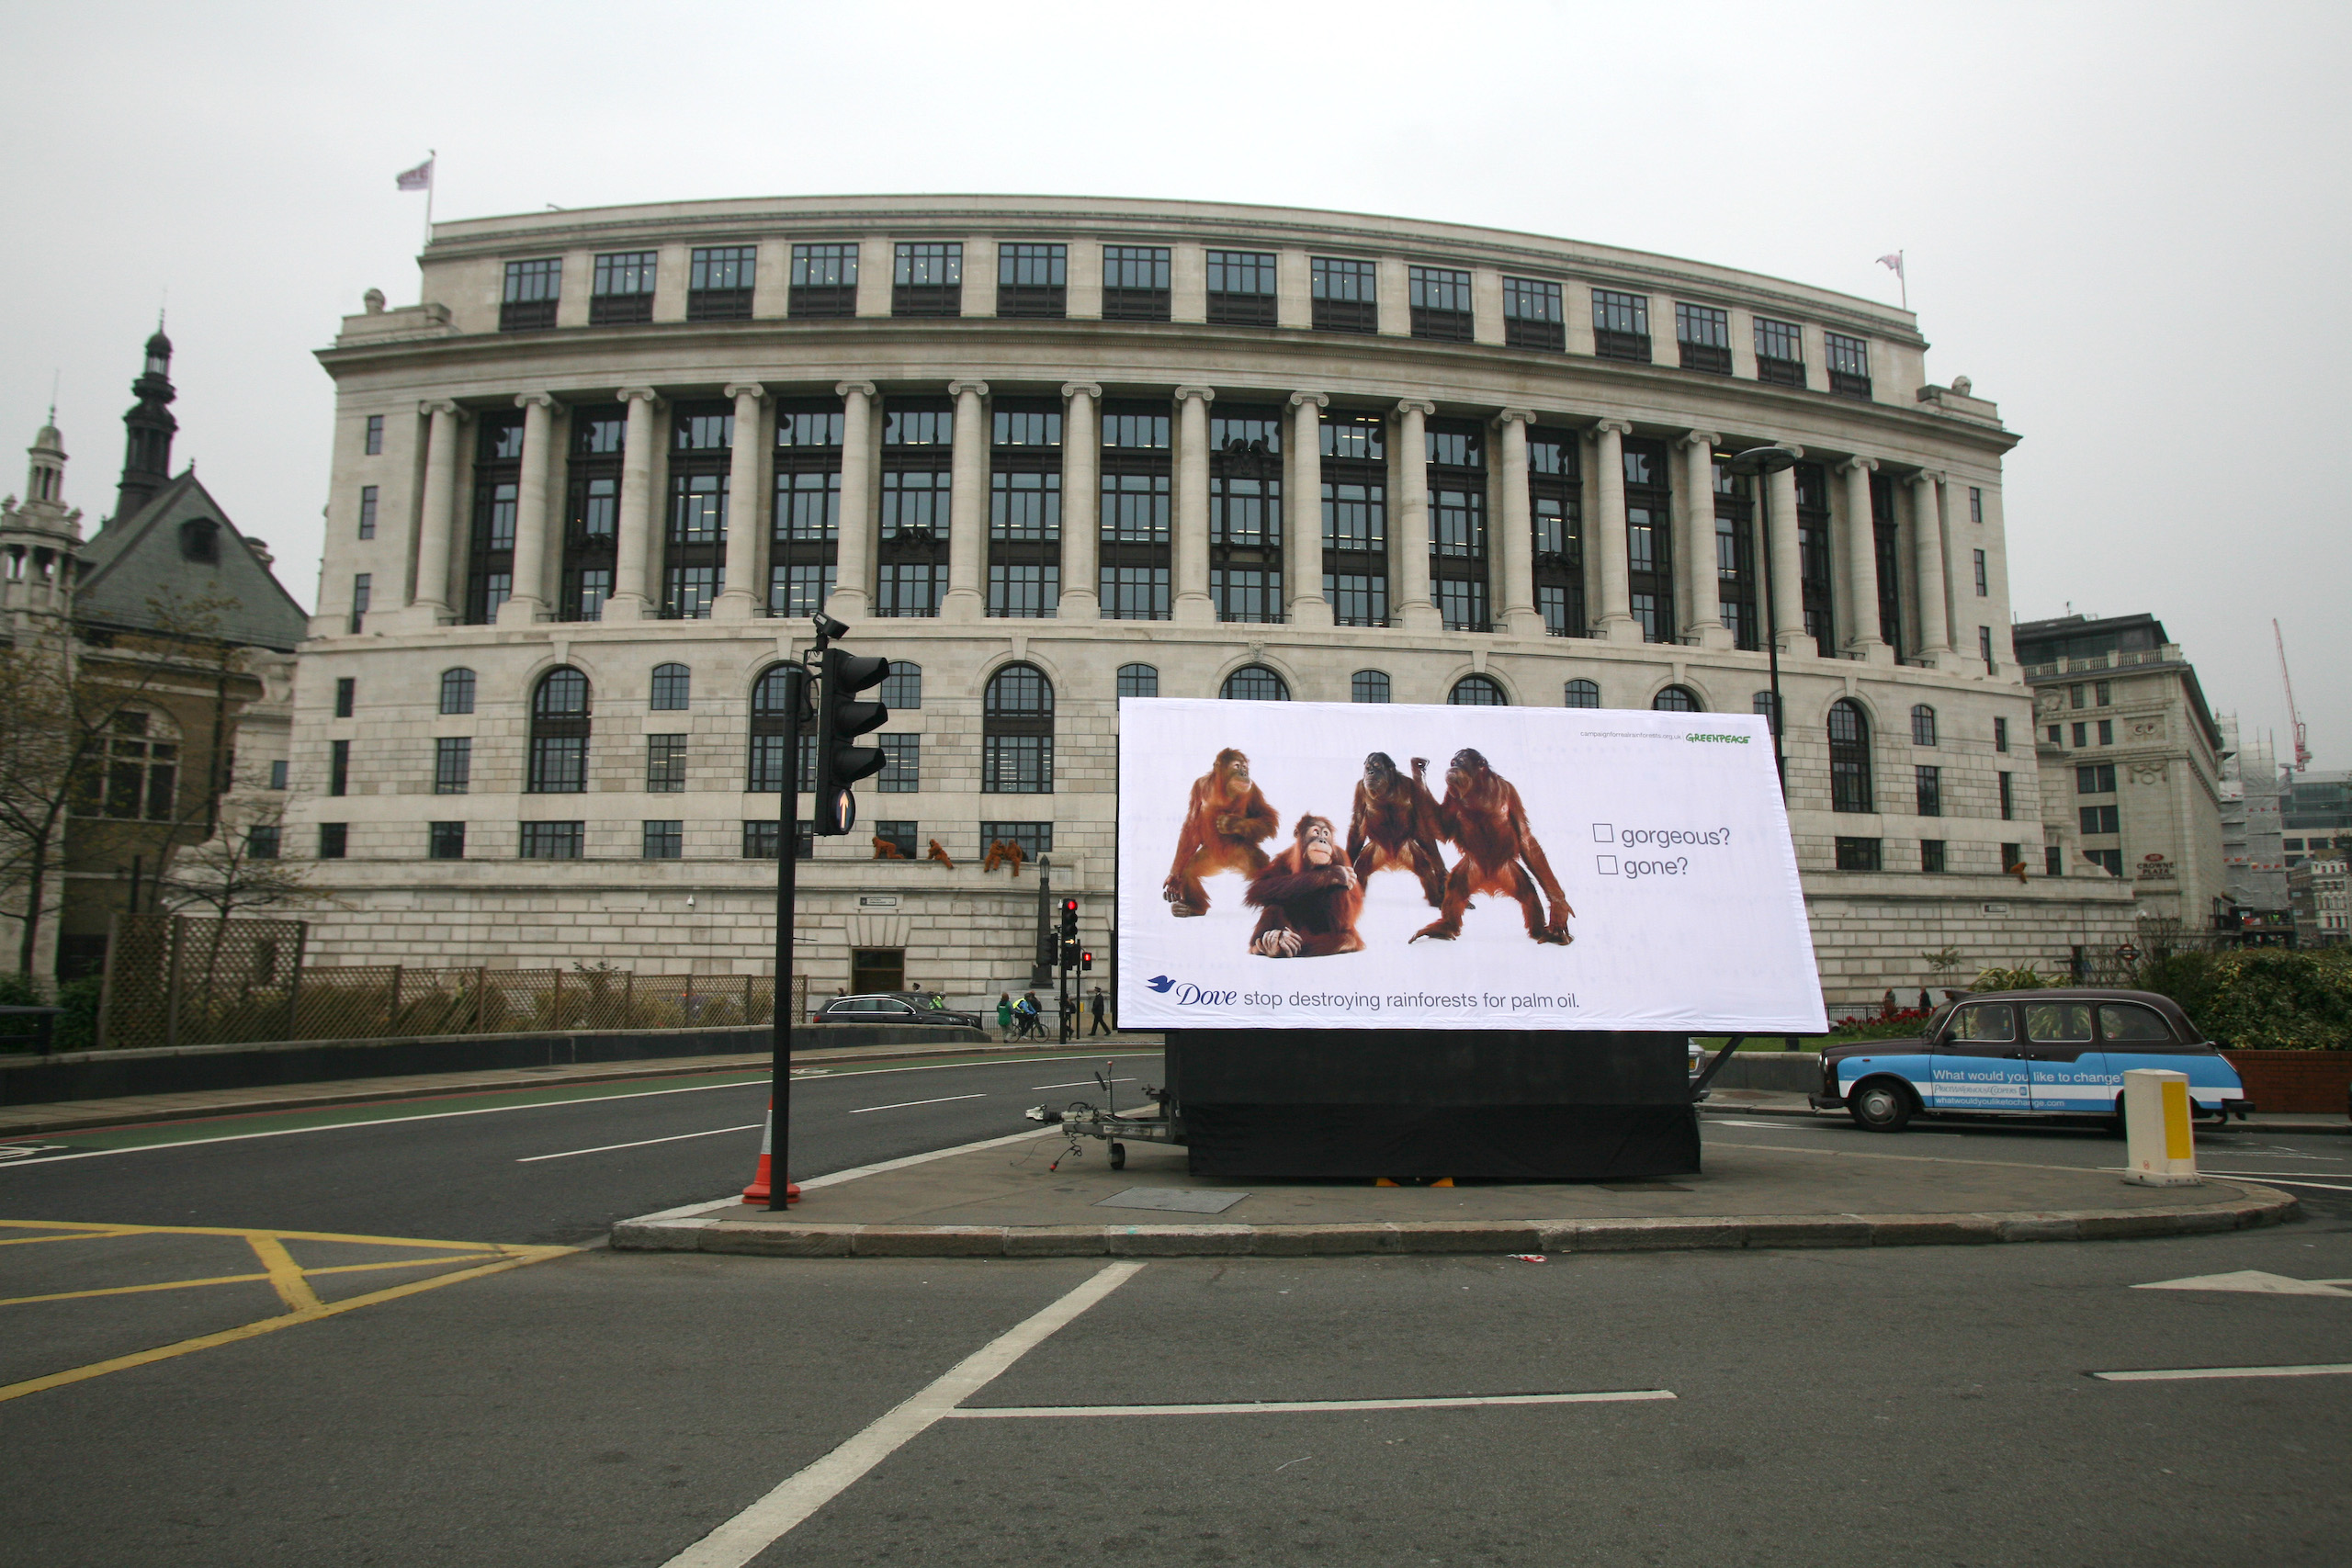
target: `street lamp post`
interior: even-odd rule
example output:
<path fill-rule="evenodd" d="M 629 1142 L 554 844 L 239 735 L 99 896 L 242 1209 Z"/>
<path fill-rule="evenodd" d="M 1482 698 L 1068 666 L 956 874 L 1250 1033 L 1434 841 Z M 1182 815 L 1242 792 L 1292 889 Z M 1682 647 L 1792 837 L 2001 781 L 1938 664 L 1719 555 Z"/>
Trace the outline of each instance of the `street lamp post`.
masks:
<path fill-rule="evenodd" d="M 1801 453 L 1784 446 L 1772 445 L 1747 449 L 1734 456 L 1726 465 L 1733 472 L 1752 476 L 1756 481 L 1759 550 L 1765 587 L 1764 600 L 1771 712 L 1768 716 L 1772 738 L 1776 771 L 1785 800 L 1786 773 L 1782 737 L 1784 709 L 1781 687 L 1775 580 L 1772 565 L 1768 476 L 1792 467 L 1801 459 Z"/>

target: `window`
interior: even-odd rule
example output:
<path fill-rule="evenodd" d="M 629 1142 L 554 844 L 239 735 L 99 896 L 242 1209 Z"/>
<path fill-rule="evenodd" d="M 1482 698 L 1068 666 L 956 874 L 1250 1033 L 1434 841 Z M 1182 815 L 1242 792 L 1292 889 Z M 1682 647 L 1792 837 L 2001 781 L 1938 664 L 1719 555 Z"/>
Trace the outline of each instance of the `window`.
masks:
<path fill-rule="evenodd" d="M 348 838 L 348 824 L 345 822 L 323 822 L 319 825 L 318 859 L 346 859 Z"/>
<path fill-rule="evenodd" d="M 683 821 L 676 819 L 646 820 L 641 823 L 641 858 L 675 860 L 683 857 Z"/>
<path fill-rule="evenodd" d="M 1102 433 L 1098 590 L 1104 619 L 1170 619 L 1171 557 L 1170 513 L 1172 475 L 1170 444 L 1170 417 L 1164 405 L 1104 404 Z"/>
<path fill-rule="evenodd" d="M 1425 431 L 1425 477 L 1429 511 L 1431 590 L 1446 630 L 1490 631 L 1488 610 L 1488 534 L 1487 517 L 1485 434 L 1480 425 L 1432 420 Z"/>
<path fill-rule="evenodd" d="M 855 314 L 859 251 L 855 243 L 795 243 L 792 248 L 788 315 L 800 319 L 849 317 Z"/>
<path fill-rule="evenodd" d="M 1645 642 L 1674 642 L 1676 636 L 1668 450 L 1664 443 L 1627 438 L 1623 446 L 1631 613 L 1642 626 Z"/>
<path fill-rule="evenodd" d="M 1594 322 L 1595 356 L 1649 364 L 1652 358 L 1646 296 L 1596 288 L 1592 292 Z"/>
<path fill-rule="evenodd" d="M 1060 531 L 1062 414 L 1058 403 L 1027 403 L 1009 399 L 998 400 L 991 421 L 987 614 L 992 617 L 1048 618 L 1057 613 L 1060 585 Z"/>
<path fill-rule="evenodd" d="M 878 698 L 893 714 L 919 710 L 922 707 L 922 671 L 921 666 L 905 660 L 891 660 L 877 694 Z"/>
<path fill-rule="evenodd" d="M 1938 817 L 1942 816 L 1939 765 L 1917 765 L 1915 771 L 1916 814 L 1924 817 Z"/>
<path fill-rule="evenodd" d="M 875 743 L 885 755 L 885 764 L 877 778 L 878 793 L 916 793 L 921 789 L 920 735 L 900 733 L 876 736 Z"/>
<path fill-rule="evenodd" d="M 1803 345 L 1803 328 L 1798 324 L 1774 321 L 1760 316 L 1754 318 L 1754 333 L 1758 364 L 1758 378 L 1762 383 L 1803 389 L 1807 385 Z"/>
<path fill-rule="evenodd" d="M 2072 709 L 2080 710 L 2086 705 L 2086 686 L 2081 683 L 2075 683 L 2068 688 L 2069 705 Z"/>
<path fill-rule="evenodd" d="M 1968 487 L 1970 519 L 1972 524 L 1982 525 L 1984 520 L 1983 491 L 1982 487 Z"/>
<path fill-rule="evenodd" d="M 2115 805 L 2081 806 L 2078 809 L 2080 831 L 2086 836 L 2120 833 L 2120 807 Z"/>
<path fill-rule="evenodd" d="M 1378 328 L 1375 263 L 1316 256 L 1311 263 L 1312 326 L 1317 330 L 1374 333 Z"/>
<path fill-rule="evenodd" d="M 1872 396 L 1868 341 L 1835 332 L 1826 332 L 1824 336 L 1829 372 L 1829 389 L 1832 393 L 1868 400 Z"/>
<path fill-rule="evenodd" d="M 2171 1032 L 2161 1017 L 2151 1009 L 2129 1003 L 2099 1004 L 2098 1010 L 2100 1035 L 2108 1042 L 2170 1042 L 2173 1038 Z"/>
<path fill-rule="evenodd" d="M 627 420 L 620 412 L 581 408 L 573 415 L 557 618 L 566 621 L 597 621 L 611 592 L 616 561 L 617 512 Z"/>
<path fill-rule="evenodd" d="M 1751 710 L 1756 716 L 1767 717 L 1769 730 L 1776 736 L 1783 733 L 1775 694 L 1768 690 L 1753 693 L 1751 700 Z"/>
<path fill-rule="evenodd" d="M 757 252 L 754 246 L 696 247 L 691 251 L 687 317 L 688 321 L 743 320 L 751 317 Z"/>
<path fill-rule="evenodd" d="M 1920 869 L 1923 874 L 1943 874 L 1946 869 L 1946 840 L 1920 840 Z"/>
<path fill-rule="evenodd" d="M 912 860 L 917 857 L 919 842 L 917 822 L 906 819 L 881 819 L 871 824 L 871 837 L 893 846 L 903 859 Z"/>
<path fill-rule="evenodd" d="M 1934 747 L 1938 745 L 1937 719 L 1935 710 L 1928 705 L 1917 705 L 1911 711 L 1912 741 L 1915 746 Z"/>
<path fill-rule="evenodd" d="M 654 668 L 651 676 L 650 708 L 656 711 L 684 711 L 690 706 L 691 674 L 688 667 L 681 663 L 666 662 Z"/>
<path fill-rule="evenodd" d="M 1654 711 L 1675 712 L 1703 712 L 1703 706 L 1695 694 L 1686 687 L 1671 684 L 1658 691 L 1650 705 Z"/>
<path fill-rule="evenodd" d="M 1873 810 L 1868 719 L 1860 706 L 1850 699 L 1840 699 L 1830 707 L 1827 723 L 1833 811 L 1844 813 L 1864 813 Z"/>
<path fill-rule="evenodd" d="M 1232 672 L 1224 682 L 1219 696 L 1227 700 L 1262 701 L 1289 701 L 1290 694 L 1285 682 L 1276 671 L 1260 665 L 1246 665 Z"/>
<path fill-rule="evenodd" d="M 356 678 L 344 677 L 336 679 L 334 692 L 334 715 L 337 717 L 354 717 L 356 703 Z"/>
<path fill-rule="evenodd" d="M 2078 722 L 2072 725 L 2072 741 L 2074 746 L 2079 748 L 2088 745 L 2088 727 L 2086 723 Z"/>
<path fill-rule="evenodd" d="M 353 580 L 352 604 L 347 626 L 349 635 L 358 635 L 364 630 L 365 619 L 372 600 L 372 573 L 356 573 Z"/>
<path fill-rule="evenodd" d="M 1168 321 L 1171 314 L 1170 253 L 1167 247 L 1106 245 L 1103 250 L 1102 319 Z"/>
<path fill-rule="evenodd" d="M 658 253 L 647 251 L 599 254 L 595 257 L 589 318 L 591 325 L 639 323 L 650 321 L 658 267 Z"/>
<path fill-rule="evenodd" d="M 2098 735 L 2098 743 L 2101 746 L 2109 746 L 2114 744 L 2114 736 L 2113 720 L 2100 720 L 2097 722 Z"/>
<path fill-rule="evenodd" d="M 2121 851 L 2118 848 L 2083 851 L 2085 858 L 2100 866 L 2110 875 L 2120 878 L 2121 874 Z"/>
<path fill-rule="evenodd" d="M 1980 657 L 1985 665 L 1988 675 L 1996 672 L 1994 657 L 1992 629 L 1988 626 L 1979 626 Z"/>
<path fill-rule="evenodd" d="M 519 833 L 519 858 L 539 860 L 578 860 L 583 857 L 584 823 L 579 821 L 522 822 Z"/>
<path fill-rule="evenodd" d="M 1804 624 L 1821 658 L 1834 657 L 1837 651 L 1835 591 L 1830 533 L 1829 482 L 1826 469 L 1819 464 L 1799 463 L 1791 470 L 1795 477 L 1798 547 Z"/>
<path fill-rule="evenodd" d="M 1059 243 L 1009 243 L 999 245 L 997 315 L 1002 317 L 1060 318 L 1066 314 L 1067 270 L 1067 245 Z"/>
<path fill-rule="evenodd" d="M 735 434 L 732 403 L 680 404 L 673 417 L 668 515 L 664 537 L 662 619 L 708 619 L 717 594 L 724 588 L 724 554 L 729 524 L 731 449 Z"/>
<path fill-rule="evenodd" d="M 380 455 L 383 449 L 385 418 L 381 415 L 369 415 L 366 419 L 364 450 L 365 455 Z"/>
<path fill-rule="evenodd" d="M 2114 764 L 2079 765 L 2075 770 L 2077 794 L 2101 794 L 2113 793 L 2116 789 L 2116 768 Z"/>
<path fill-rule="evenodd" d="M 1988 577 L 1986 553 L 1983 548 L 1973 551 L 1973 576 L 1975 594 L 1979 597 L 1988 597 Z"/>
<path fill-rule="evenodd" d="M 437 795 L 463 795 L 469 792 L 470 770 L 470 737 L 442 737 L 435 739 L 434 793 Z"/>
<path fill-rule="evenodd" d="M 1503 280 L 1503 310 L 1506 345 L 1510 347 L 1560 352 L 1565 349 L 1565 318 L 1561 286 L 1555 282 L 1506 276 Z"/>
<path fill-rule="evenodd" d="M 780 822 L 775 819 L 742 822 L 742 859 L 777 860 Z M 809 860 L 813 858 L 814 838 L 813 822 L 803 820 L 796 823 L 795 860 Z"/>
<path fill-rule="evenodd" d="M 575 669 L 562 667 L 549 672 L 538 684 L 533 698 L 526 789 L 527 793 L 583 793 L 586 787 L 587 750 L 590 734 L 590 688 L 586 677 Z"/>
<path fill-rule="evenodd" d="M 1564 690 L 1564 705 L 1570 708 L 1598 709 L 1600 705 L 1600 690 L 1597 682 L 1587 679 L 1566 681 Z"/>
<path fill-rule="evenodd" d="M 1170 568 L 1116 567 L 1106 565 L 1099 568 L 1102 613 L 1105 619 L 1168 620 L 1171 615 Z"/>
<path fill-rule="evenodd" d="M 2102 707 L 2112 705 L 2111 683 L 2104 681 L 2094 682 L 2094 703 L 2096 706 Z"/>
<path fill-rule="evenodd" d="M 1996 716 L 1994 720 L 1994 740 L 1996 752 L 2007 753 L 2009 750 L 2008 720 L 2005 717 Z"/>
<path fill-rule="evenodd" d="M 1390 678 L 1385 672 L 1375 671 L 1357 671 L 1351 677 L 1351 701 L 1360 704 L 1387 704 L 1392 701 Z"/>
<path fill-rule="evenodd" d="M 683 733 L 649 734 L 646 738 L 647 751 L 645 788 L 648 793 L 682 793 L 686 785 L 688 749 L 688 736 Z"/>
<path fill-rule="evenodd" d="M 1206 254 L 1207 321 L 1212 324 L 1273 326 L 1277 322 L 1276 255 L 1271 253 L 1210 250 Z"/>
<path fill-rule="evenodd" d="M 277 825 L 263 824 L 251 827 L 247 832 L 245 852 L 247 858 L 254 860 L 275 860 L 280 858 L 282 843 L 281 829 Z"/>
<path fill-rule="evenodd" d="M 1053 788 L 1053 688 L 1041 671 L 1025 664 L 1010 664 L 998 671 L 989 680 L 983 697 L 982 793 L 1051 793 Z"/>
<path fill-rule="evenodd" d="M 2014 801 L 2013 774 L 2007 772 L 2002 772 L 1997 774 L 2000 816 L 2003 820 L 2014 819 Z"/>
<path fill-rule="evenodd" d="M 1033 860 L 1052 851 L 1052 824 L 1048 822 L 983 821 L 979 825 L 979 840 L 983 852 L 989 846 L 1001 842 L 1019 846 L 1026 859 Z"/>
<path fill-rule="evenodd" d="M 329 793 L 330 796 L 343 796 L 348 795 L 349 769 L 352 742 L 346 739 L 330 741 Z"/>
<path fill-rule="evenodd" d="M 1210 419 L 1210 588 L 1219 621 L 1278 623 L 1284 618 L 1283 420 L 1275 408 L 1235 408 Z"/>
<path fill-rule="evenodd" d="M 1874 838 L 1838 836 L 1835 841 L 1836 869 L 1840 871 L 1876 872 L 1882 869 L 1882 840 Z"/>
<path fill-rule="evenodd" d="M 376 538 L 379 488 L 374 485 L 361 486 L 357 537 L 364 540 Z"/>
<path fill-rule="evenodd" d="M 1385 421 L 1377 414 L 1339 414 L 1325 418 L 1320 424 L 1322 536 L 1325 593 L 1339 626 L 1386 626 L 1388 615 Z"/>
<path fill-rule="evenodd" d="M 796 618 L 820 614 L 835 585 L 841 487 L 843 414 L 838 407 L 793 408 L 780 405 L 777 413 L 767 615 Z"/>
<path fill-rule="evenodd" d="M 554 327 L 560 283 L 561 258 L 506 262 L 500 321 L 501 332 Z"/>
<path fill-rule="evenodd" d="M 2004 843 L 1999 846 L 1999 855 L 2002 872 L 2008 873 L 2022 866 L 2023 863 L 2020 844 Z"/>
<path fill-rule="evenodd" d="M 1466 271 L 1415 266 L 1408 271 L 1411 336 L 1421 338 L 1467 342 L 1474 338 L 1471 275 Z"/>
<path fill-rule="evenodd" d="M 961 314 L 961 278 L 962 245 L 957 243 L 899 243 L 895 251 L 892 310 L 893 316 L 954 316 Z"/>
<path fill-rule="evenodd" d="M 1550 637 L 1584 637 L 1587 632 L 1581 543 L 1580 437 L 1553 428 L 1530 430 L 1527 440 L 1533 575 L 1537 605 Z"/>
<path fill-rule="evenodd" d="M 1117 694 L 1122 697 L 1157 697 L 1159 694 L 1159 676 L 1155 666 L 1140 663 L 1130 663 L 1120 667 L 1117 672 Z"/>
<path fill-rule="evenodd" d="M 268 788 L 275 790 L 288 789 L 289 766 L 287 760 L 272 760 L 268 765 Z"/>
<path fill-rule="evenodd" d="M 1449 692 L 1448 701 L 1451 705 L 1510 705 L 1499 682 L 1485 675 L 1473 674 L 1460 678 Z"/>
<path fill-rule="evenodd" d="M 475 710 L 477 677 L 472 670 L 460 667 L 445 671 L 440 677 L 439 713 L 446 715 L 472 714 Z"/>
<path fill-rule="evenodd" d="M 474 493 L 467 558 L 465 622 L 476 625 L 494 624 L 501 607 L 512 592 L 514 552 L 517 522 L 524 423 L 520 412 L 484 416 L 480 423 L 474 474 Z"/>
<path fill-rule="evenodd" d="M 953 411 L 946 402 L 910 401 L 889 407 L 884 420 L 877 615 L 899 617 L 935 617 L 945 591 L 948 564 L 949 507 L 952 481 Z"/>
<path fill-rule="evenodd" d="M 789 707 L 792 667 L 781 663 L 769 668 L 754 684 L 752 700 L 746 793 L 784 793 L 787 786 L 787 767 L 793 765 L 785 745 L 787 730 L 795 728 Z M 791 781 L 796 791 L 801 781 L 796 773 Z"/>
<path fill-rule="evenodd" d="M 1727 311 L 1719 309 L 1679 302 L 1676 307 L 1677 337 L 1681 368 L 1724 375 L 1730 375 L 1732 367 Z"/>
<path fill-rule="evenodd" d="M 2051 877 L 2064 877 L 2064 849 L 2061 844 L 2052 843 L 2044 846 L 2044 875 Z"/>

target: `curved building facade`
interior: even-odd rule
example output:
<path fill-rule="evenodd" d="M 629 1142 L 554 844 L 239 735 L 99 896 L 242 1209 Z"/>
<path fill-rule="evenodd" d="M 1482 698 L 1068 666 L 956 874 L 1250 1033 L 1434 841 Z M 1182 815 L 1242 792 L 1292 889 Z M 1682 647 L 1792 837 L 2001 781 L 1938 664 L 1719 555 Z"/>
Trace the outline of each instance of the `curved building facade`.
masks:
<path fill-rule="evenodd" d="M 860 790 L 861 834 L 820 841 L 801 873 L 800 964 L 819 988 L 892 979 L 987 997 L 1026 980 L 1036 930 L 1035 857 L 1085 899 L 1085 941 L 1109 952 L 1116 701 L 1122 694 L 1764 711 L 1769 645 L 1781 649 L 1791 814 L 1833 1011 L 1928 983 L 1921 952 L 1957 946 L 1968 964 L 2041 962 L 2123 939 L 2130 896 L 2101 879 L 2046 875 L 2030 695 L 2010 654 L 2000 473 L 2012 436 L 1966 383 L 1931 384 L 1912 315 L 1849 296 L 1694 262 L 1495 231 L 1351 215 L 1209 204 L 978 197 L 763 199 L 544 213 L 437 225 L 423 258 L 422 304 L 352 315 L 321 359 L 338 387 L 334 478 L 319 613 L 301 660 L 291 839 L 343 901 L 312 939 L 330 960 L 431 964 L 594 962 L 734 973 L 765 965 L 779 792 L 790 780 L 767 676 L 821 606 L 892 660 L 888 773 Z M 1725 456 L 1770 441 L 1804 453 L 1758 489 Z"/>

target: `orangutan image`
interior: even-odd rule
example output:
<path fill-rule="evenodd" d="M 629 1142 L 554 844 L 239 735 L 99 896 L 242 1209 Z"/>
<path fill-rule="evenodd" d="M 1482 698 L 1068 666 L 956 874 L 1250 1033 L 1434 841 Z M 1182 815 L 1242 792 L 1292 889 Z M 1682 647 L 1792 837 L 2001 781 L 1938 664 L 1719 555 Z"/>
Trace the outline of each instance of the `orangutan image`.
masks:
<path fill-rule="evenodd" d="M 1223 871 L 1235 871 L 1252 878 L 1266 868 L 1269 859 L 1259 844 L 1277 832 L 1279 818 L 1250 778 L 1249 758 L 1235 748 L 1219 750 L 1211 770 L 1194 782 L 1170 873 L 1163 885 L 1162 895 L 1176 918 L 1205 915 L 1210 903 L 1203 878 Z"/>
<path fill-rule="evenodd" d="M 1445 777 L 1446 795 L 1437 809 L 1438 829 L 1462 852 L 1447 881 L 1440 919 L 1422 928 L 1412 939 L 1453 940 L 1460 935 L 1462 917 L 1475 895 L 1494 894 L 1515 897 L 1523 909 L 1528 936 L 1539 942 L 1566 945 L 1572 941 L 1566 921 L 1574 913 L 1529 826 L 1519 793 L 1511 784 L 1494 773 L 1481 752 L 1466 748 L 1454 753 Z M 1538 896 L 1538 888 L 1551 901 L 1548 921 Z"/>
<path fill-rule="evenodd" d="M 1363 778 L 1355 786 L 1351 818 L 1347 838 L 1347 857 L 1358 879 L 1368 883 L 1374 873 L 1389 868 L 1410 870 L 1419 878 L 1426 899 L 1432 908 L 1443 906 L 1446 871 L 1436 844 L 1439 834 L 1437 805 L 1423 781 L 1427 759 L 1412 758 L 1410 779 L 1398 773 L 1387 753 L 1374 751 L 1366 757 Z"/>
<path fill-rule="evenodd" d="M 1298 818 L 1293 842 L 1251 880 L 1244 901 L 1263 911 L 1250 940 L 1250 952 L 1272 958 L 1317 957 L 1360 951 L 1364 945 L 1355 929 L 1364 898 L 1363 882 L 1340 852 L 1329 819 L 1308 814 Z"/>

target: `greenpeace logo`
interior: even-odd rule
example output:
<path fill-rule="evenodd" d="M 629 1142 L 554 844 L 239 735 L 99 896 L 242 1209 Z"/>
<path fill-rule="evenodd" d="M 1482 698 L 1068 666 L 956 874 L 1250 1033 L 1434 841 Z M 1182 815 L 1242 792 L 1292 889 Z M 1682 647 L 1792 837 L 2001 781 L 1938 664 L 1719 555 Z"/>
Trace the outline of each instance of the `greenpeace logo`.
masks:
<path fill-rule="evenodd" d="M 1686 740 L 1691 742 L 1709 742 L 1740 744 L 1748 744 L 1751 738 L 1746 735 L 1706 733 L 1694 733 L 1686 736 Z"/>

